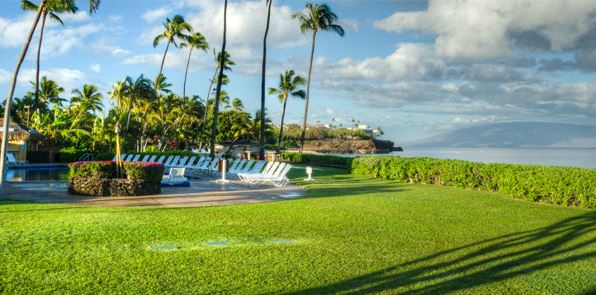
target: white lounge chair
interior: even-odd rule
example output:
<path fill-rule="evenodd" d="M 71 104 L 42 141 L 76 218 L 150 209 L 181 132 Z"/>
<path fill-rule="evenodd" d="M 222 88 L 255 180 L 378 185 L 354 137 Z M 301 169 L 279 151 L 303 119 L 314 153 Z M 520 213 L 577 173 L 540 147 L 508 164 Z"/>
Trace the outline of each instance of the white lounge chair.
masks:
<path fill-rule="evenodd" d="M 13 153 L 7 153 L 6 155 L 7 165 L 12 166 L 18 166 L 27 165 L 28 163 L 28 161 L 24 160 L 16 160 L 16 159 Z"/>
<path fill-rule="evenodd" d="M 196 156 L 192 156 L 185 164 L 186 165 L 181 165 L 186 168 L 191 168 L 193 165 L 196 159 Z"/>
<path fill-rule="evenodd" d="M 172 155 L 171 155 L 163 162 L 164 166 L 168 166 L 174 159 L 174 156 Z"/>
<path fill-rule="evenodd" d="M 250 183 L 258 179 L 266 177 L 270 177 L 274 175 L 277 171 L 279 171 L 285 167 L 286 163 L 274 162 L 269 168 L 264 170 L 260 173 L 242 173 L 238 175 L 242 181 Z"/>
<path fill-rule="evenodd" d="M 175 163 L 171 163 L 171 166 L 174 167 L 184 167 L 189 158 L 188 156 L 183 156 L 185 157 L 182 157 L 179 161 Z"/>
<path fill-rule="evenodd" d="M 254 175 L 248 178 L 247 182 L 251 184 L 259 184 L 270 183 L 276 186 L 285 186 L 289 181 L 287 178 L 287 173 L 291 170 L 292 166 L 284 163 L 285 164 L 280 165 L 277 170 L 272 173 L 268 175 Z"/>
<path fill-rule="evenodd" d="M 168 175 L 164 175 L 162 179 L 162 183 L 172 184 L 177 183 L 183 183 L 188 181 L 188 180 L 185 176 L 184 178 L 185 168 L 178 167 L 174 167 L 169 169 L 169 173 Z"/>

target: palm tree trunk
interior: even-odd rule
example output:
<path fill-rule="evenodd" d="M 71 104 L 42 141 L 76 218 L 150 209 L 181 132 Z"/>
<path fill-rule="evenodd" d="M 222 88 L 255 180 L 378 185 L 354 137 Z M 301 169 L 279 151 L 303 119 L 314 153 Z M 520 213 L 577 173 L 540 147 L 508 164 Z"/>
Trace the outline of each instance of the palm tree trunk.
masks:
<path fill-rule="evenodd" d="M 40 66 L 40 59 L 42 43 L 45 26 L 48 11 L 44 11 L 42 16 L 42 20 L 40 33 L 37 52 L 36 73 L 35 88 L 34 103 L 33 107 L 34 111 L 38 106 L 39 96 L 39 88 Z"/>
<path fill-rule="evenodd" d="M 303 126 L 301 135 L 300 146 L 300 153 L 301 155 L 303 151 L 307 122 L 309 106 L 309 101 L 310 89 L 311 77 L 313 61 L 314 53 L 316 43 L 316 31 L 313 31 L 312 40 L 312 45 L 310 59 L 308 74 L 307 82 L 307 86 L 305 102 L 305 109 L 304 113 Z"/>
<path fill-rule="evenodd" d="M 130 119 L 131 115 L 132 106 L 133 106 L 132 100 L 131 99 L 127 113 L 127 119 L 125 128 L 124 132 L 122 136 L 123 137 L 122 142 L 122 148 L 125 149 L 126 138 L 129 128 Z"/>
<path fill-rule="evenodd" d="M 281 120 L 280 129 L 278 140 L 277 149 L 278 153 L 280 151 L 280 147 L 283 136 L 283 132 L 284 122 L 286 110 L 287 100 L 287 95 L 284 100 L 282 114 Z"/>
<path fill-rule="evenodd" d="M 263 51 L 262 70 L 261 93 L 261 122 L 260 126 L 259 147 L 259 159 L 264 160 L 264 154 L 265 124 L 266 126 L 265 117 L 265 86 L 266 68 L 267 46 L 267 39 L 269 30 L 270 20 L 271 7 L 273 0 L 268 0 L 268 11 L 267 15 L 266 28 L 263 41 Z"/>
<path fill-rule="evenodd" d="M 169 47 L 171 42 L 171 38 L 170 40 L 169 38 L 165 49 L 164 54 L 162 58 L 160 69 L 159 73 L 157 77 L 158 77 L 162 74 L 164 65 L 165 63 L 166 56 L 168 52 Z M 156 80 L 157 82 L 157 79 Z"/>
<path fill-rule="evenodd" d="M 188 59 L 187 61 L 185 73 L 183 87 L 183 97 L 186 97 L 185 93 L 186 91 L 187 76 L 190 62 L 191 61 L 191 57 L 193 49 L 192 45 L 190 48 Z"/>
<path fill-rule="evenodd" d="M 225 0 L 224 5 L 224 26 L 223 30 L 222 55 L 219 66 L 219 74 L 216 89 L 216 94 L 213 113 L 213 121 L 211 137 L 210 148 L 210 157 L 213 158 L 215 157 L 215 144 L 217 129 L 217 125 L 219 106 L 219 97 L 221 93 L 221 89 L 223 76 L 224 63 L 226 58 L 225 54 L 226 40 L 227 13 L 227 5 L 229 1 Z"/>
<path fill-rule="evenodd" d="M 31 27 L 27 38 L 13 73 L 8 95 L 6 99 L 3 125 L 4 129 L 2 133 L 2 143 L 0 153 L 0 189 L 4 182 L 4 177 L 7 147 L 8 143 L 8 139 L 10 116 L 11 103 L 14 93 L 15 87 L 16 89 L 17 78 L 21 67 L 28 50 L 30 44 L 36 28 L 39 22 L 42 12 L 45 7 L 45 0 L 41 0 L 33 23 Z"/>
<path fill-rule="evenodd" d="M 211 80 L 210 79 L 209 89 L 207 95 L 205 99 L 205 103 L 208 100 L 212 89 L 213 84 L 217 76 L 217 71 L 218 73 L 220 67 L 219 63 L 216 67 L 214 74 Z"/>

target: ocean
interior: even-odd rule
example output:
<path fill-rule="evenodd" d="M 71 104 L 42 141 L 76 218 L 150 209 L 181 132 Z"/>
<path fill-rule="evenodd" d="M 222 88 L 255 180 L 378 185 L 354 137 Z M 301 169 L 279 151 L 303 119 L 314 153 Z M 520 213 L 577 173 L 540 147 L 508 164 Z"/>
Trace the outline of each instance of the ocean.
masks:
<path fill-rule="evenodd" d="M 596 149 L 568 149 L 546 148 L 446 148 L 405 148 L 404 152 L 393 152 L 389 155 L 405 157 L 428 157 L 446 159 L 455 159 L 487 163 L 498 163 L 521 164 L 556 166 L 569 166 L 596 169 Z"/>

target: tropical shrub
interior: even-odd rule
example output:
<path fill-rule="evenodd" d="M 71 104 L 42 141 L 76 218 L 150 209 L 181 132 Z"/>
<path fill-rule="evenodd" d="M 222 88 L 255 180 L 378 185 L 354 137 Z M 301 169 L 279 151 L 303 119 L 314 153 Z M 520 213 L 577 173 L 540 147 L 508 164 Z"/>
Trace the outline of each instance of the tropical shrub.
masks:
<path fill-rule="evenodd" d="M 153 182 L 160 182 L 162 178 L 164 171 L 164 166 L 162 163 L 146 162 L 125 162 L 124 167 L 125 173 L 128 179 L 135 180 L 145 180 Z"/>
<path fill-rule="evenodd" d="M 289 152 L 284 152 L 280 154 L 280 158 L 287 161 L 297 163 L 309 164 L 318 165 L 328 165 L 337 166 L 350 167 L 353 158 L 349 157 L 338 156 L 326 155 L 306 154 L 302 154 Z"/>
<path fill-rule="evenodd" d="M 507 164 L 487 164 L 456 160 L 447 160 L 427 158 L 407 158 L 388 156 L 368 156 L 355 158 L 351 166 L 353 174 L 370 176 L 407 183 L 420 183 L 444 185 L 476 190 L 498 191 L 515 198 L 566 206 L 576 206 L 590 208 L 596 208 L 596 170 L 571 167 L 557 167 Z"/>
<path fill-rule="evenodd" d="M 79 162 L 69 163 L 69 169 L 70 167 L 69 177 L 80 177 L 100 179 L 112 179 L 117 177 L 116 163 L 112 161 L 90 161 L 86 162 Z M 160 182 L 165 169 L 163 163 L 141 162 L 123 162 L 124 178 L 132 180 L 144 180 L 152 182 Z"/>

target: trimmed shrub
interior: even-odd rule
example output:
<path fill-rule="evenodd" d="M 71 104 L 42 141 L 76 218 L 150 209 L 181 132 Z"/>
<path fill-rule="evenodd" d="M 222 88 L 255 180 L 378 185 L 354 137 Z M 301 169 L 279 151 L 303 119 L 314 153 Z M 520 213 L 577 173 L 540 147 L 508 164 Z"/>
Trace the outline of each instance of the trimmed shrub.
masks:
<path fill-rule="evenodd" d="M 123 178 L 117 178 L 117 170 L 116 163 L 112 161 L 92 161 L 88 162 L 76 162 L 68 164 L 70 168 L 69 177 L 69 193 L 74 194 L 105 196 L 131 196 L 153 194 L 161 192 L 160 184 L 164 170 L 164 165 L 160 163 L 149 162 L 145 163 L 139 162 L 123 162 Z"/>
<path fill-rule="evenodd" d="M 145 180 L 155 182 L 161 182 L 164 171 L 164 166 L 162 163 L 148 162 L 124 162 L 125 173 L 128 179 L 135 180 Z"/>
<path fill-rule="evenodd" d="M 351 166 L 353 174 L 369 176 L 409 183 L 415 183 L 436 184 L 478 190 L 498 191 L 512 197 L 526 200 L 566 206 L 575 206 L 589 208 L 596 208 L 596 170 L 571 167 L 558 167 L 508 164 L 488 164 L 456 160 L 447 160 L 427 158 L 406 158 L 390 156 L 365 156 L 354 159 Z"/>
<path fill-rule="evenodd" d="M 318 165 L 338 166 L 345 167 L 350 167 L 353 159 L 352 157 L 347 157 L 327 155 L 307 154 L 303 154 L 288 152 L 284 152 L 280 154 L 280 158 L 289 162 L 298 163 Z"/>

